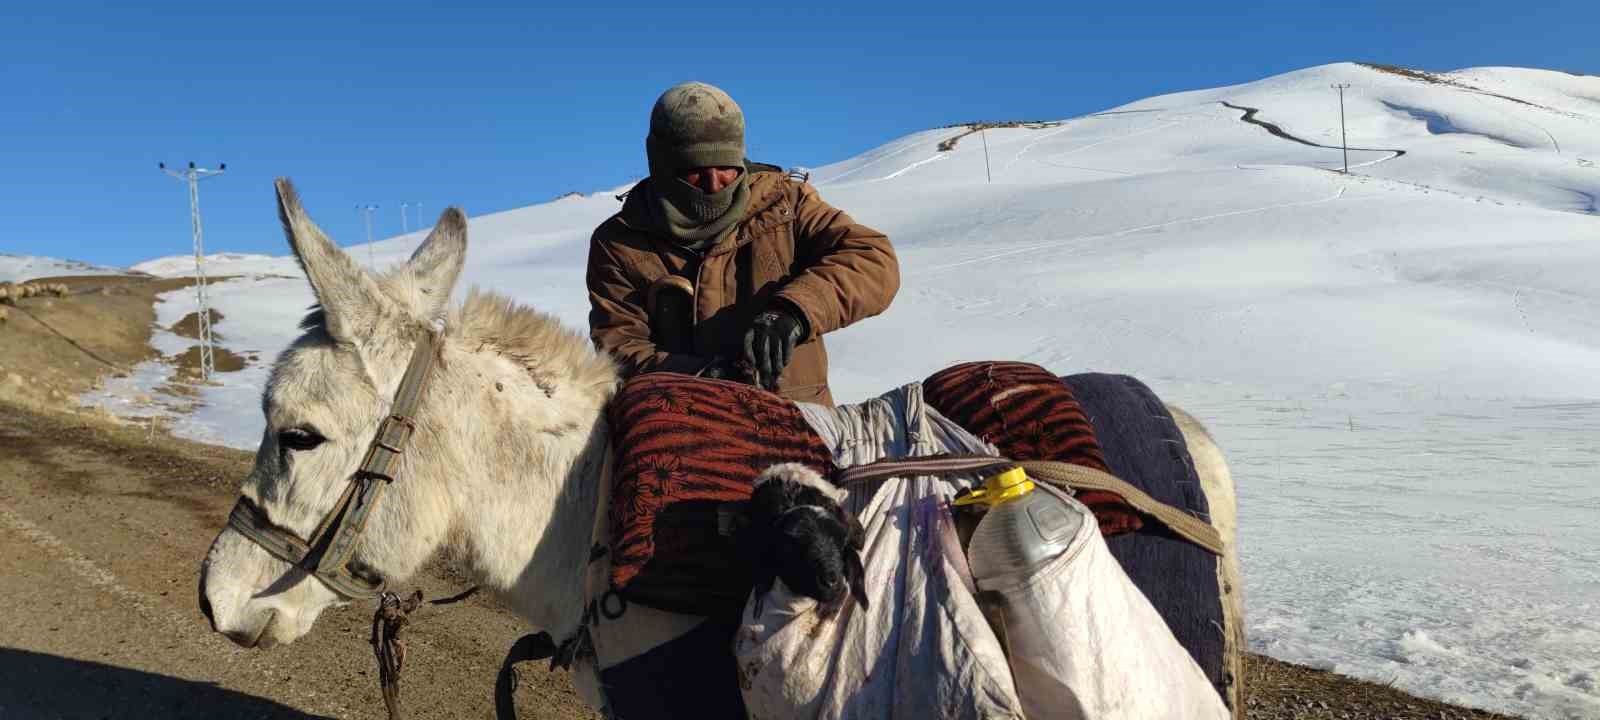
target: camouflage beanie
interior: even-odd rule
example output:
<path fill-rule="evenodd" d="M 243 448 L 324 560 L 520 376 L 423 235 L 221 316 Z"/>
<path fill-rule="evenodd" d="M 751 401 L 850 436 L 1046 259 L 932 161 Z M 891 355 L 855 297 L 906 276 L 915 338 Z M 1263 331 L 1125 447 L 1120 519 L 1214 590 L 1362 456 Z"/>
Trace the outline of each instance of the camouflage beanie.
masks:
<path fill-rule="evenodd" d="M 706 83 L 688 82 L 674 86 L 661 95 L 653 107 L 646 144 L 651 176 L 661 181 L 679 176 L 688 169 L 699 167 L 743 167 L 745 158 L 744 119 L 741 108 L 727 93 Z"/>

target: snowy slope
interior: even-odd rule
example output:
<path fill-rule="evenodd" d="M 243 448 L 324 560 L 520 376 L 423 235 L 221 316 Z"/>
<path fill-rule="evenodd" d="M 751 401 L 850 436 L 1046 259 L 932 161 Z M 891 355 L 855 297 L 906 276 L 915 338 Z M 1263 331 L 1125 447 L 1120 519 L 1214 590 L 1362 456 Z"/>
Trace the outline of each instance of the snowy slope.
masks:
<path fill-rule="evenodd" d="M 224 277 L 242 275 L 275 275 L 293 277 L 301 277 L 300 269 L 292 257 L 234 253 L 206 254 L 205 263 L 206 272 L 209 277 Z M 191 276 L 195 271 L 195 260 L 193 255 L 180 255 L 155 259 L 139 263 L 131 267 L 133 271 L 161 277 Z"/>
<path fill-rule="evenodd" d="M 1162 96 L 1042 128 L 986 131 L 993 182 L 985 183 L 983 142 L 974 135 L 944 153 L 936 145 L 961 131 L 930 129 L 814 172 L 823 197 L 892 236 L 902 260 L 904 287 L 890 312 L 829 337 L 836 395 L 855 401 L 963 359 L 1002 358 L 1036 361 L 1064 374 L 1088 370 L 1130 372 L 1208 421 L 1230 456 L 1240 486 L 1242 540 L 1252 641 L 1260 651 L 1455 701 L 1539 717 L 1600 717 L 1600 451 L 1592 445 L 1600 406 L 1600 176 L 1600 78 L 1509 68 L 1471 69 L 1426 80 L 1340 63 L 1237 86 Z M 609 192 L 472 219 L 467 280 L 511 294 L 581 327 L 586 320 L 582 269 L 590 230 L 618 206 Z M 231 349 L 272 355 L 295 335 L 293 324 L 312 298 L 301 280 L 251 278 L 219 284 L 212 296 L 227 317 L 217 326 Z M 203 392 L 201 406 L 177 421 L 188 435 L 253 448 L 262 427 L 256 400 L 266 370 L 257 365 Z M 381 266 L 403 259 L 423 236 L 419 232 L 351 250 L 356 260 Z M 1345 82 L 1352 176 L 1337 174 L 1339 123 L 1335 82 Z M 149 390 L 159 368 L 94 398 L 108 404 Z M 160 310 L 163 324 L 184 316 L 192 300 L 174 292 Z"/>
<path fill-rule="evenodd" d="M 123 269 L 94 265 L 78 261 L 36 256 L 23 256 L 0 253 L 0 282 L 21 282 L 35 279 L 66 276 L 110 275 L 123 274 Z"/>

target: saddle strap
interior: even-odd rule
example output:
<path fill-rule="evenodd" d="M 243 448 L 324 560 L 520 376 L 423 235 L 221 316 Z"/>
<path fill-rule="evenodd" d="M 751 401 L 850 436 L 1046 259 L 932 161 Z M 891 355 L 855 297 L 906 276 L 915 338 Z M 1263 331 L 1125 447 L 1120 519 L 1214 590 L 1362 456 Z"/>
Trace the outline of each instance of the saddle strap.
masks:
<path fill-rule="evenodd" d="M 1109 473 L 1085 466 L 1049 461 L 1023 461 L 1015 464 L 1024 469 L 1030 477 L 1075 490 L 1102 490 L 1117 494 L 1139 511 L 1156 519 L 1173 533 L 1219 557 L 1224 553 L 1223 542 L 1219 531 L 1210 523 L 1183 510 L 1157 500 L 1135 486 Z"/>
<path fill-rule="evenodd" d="M 1003 458 L 986 455 L 941 454 L 921 457 L 886 460 L 846 468 L 837 472 L 833 479 L 835 485 L 842 488 L 854 487 L 895 477 L 928 476 L 940 478 L 987 475 L 1017 466 L 1016 462 Z"/>
<path fill-rule="evenodd" d="M 1080 465 L 1051 461 L 1015 461 L 990 456 L 968 455 L 936 455 L 924 457 L 881 461 L 844 469 L 836 474 L 834 481 L 840 487 L 856 486 L 893 477 L 920 476 L 945 477 L 971 475 L 985 476 L 1013 467 L 1021 467 L 1033 478 L 1073 492 L 1095 490 L 1115 493 L 1140 512 L 1155 519 L 1177 536 L 1219 557 L 1223 555 L 1223 542 L 1219 531 L 1208 522 L 1180 509 L 1157 500 L 1137 487 L 1107 472 Z"/>

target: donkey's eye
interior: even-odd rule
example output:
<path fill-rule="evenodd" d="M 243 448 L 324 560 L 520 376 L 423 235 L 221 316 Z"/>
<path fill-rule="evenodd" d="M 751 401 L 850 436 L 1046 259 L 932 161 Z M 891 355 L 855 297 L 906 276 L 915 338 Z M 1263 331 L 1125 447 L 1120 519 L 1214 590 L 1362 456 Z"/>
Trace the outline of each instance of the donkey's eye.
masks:
<path fill-rule="evenodd" d="M 278 432 L 278 440 L 281 447 L 296 451 L 313 450 L 327 440 L 324 437 L 312 430 L 304 428 L 289 428 Z"/>

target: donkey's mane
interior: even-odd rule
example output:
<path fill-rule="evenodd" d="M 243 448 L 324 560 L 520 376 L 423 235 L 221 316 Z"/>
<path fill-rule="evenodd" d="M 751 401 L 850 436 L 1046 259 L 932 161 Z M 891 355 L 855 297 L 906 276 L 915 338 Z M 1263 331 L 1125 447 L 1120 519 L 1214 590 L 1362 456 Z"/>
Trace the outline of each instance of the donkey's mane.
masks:
<path fill-rule="evenodd" d="M 618 384 L 619 372 L 616 363 L 607 355 L 597 351 L 585 336 L 566 327 L 555 317 L 518 303 L 506 296 L 474 287 L 462 304 L 451 312 L 448 324 L 449 332 L 470 349 L 494 352 L 524 367 L 547 394 L 553 394 L 557 384 L 587 393 L 597 393 L 608 399 Z"/>
<path fill-rule="evenodd" d="M 544 392 L 553 396 L 557 384 L 584 393 L 597 393 L 607 401 L 619 382 L 619 368 L 609 356 L 596 350 L 586 337 L 564 326 L 558 319 L 497 293 L 473 286 L 464 302 L 449 311 L 445 333 L 471 352 L 495 352 L 525 369 Z M 395 304 L 393 312 L 385 322 L 398 323 L 401 335 L 426 332 L 426 324 L 403 318 L 425 316 L 432 303 L 427 290 L 407 265 L 399 265 L 377 276 L 377 289 Z M 331 343 L 335 340 L 328 335 L 326 309 L 314 304 L 298 326 L 306 333 L 301 342 Z"/>

